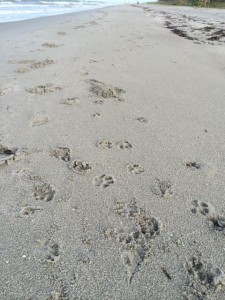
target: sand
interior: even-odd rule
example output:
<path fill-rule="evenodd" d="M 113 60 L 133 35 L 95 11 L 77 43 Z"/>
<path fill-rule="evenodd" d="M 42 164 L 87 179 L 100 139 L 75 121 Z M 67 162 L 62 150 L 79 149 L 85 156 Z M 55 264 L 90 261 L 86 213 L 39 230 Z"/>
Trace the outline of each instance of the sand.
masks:
<path fill-rule="evenodd" d="M 164 7 L 155 5 L 125 5 L 86 12 L 10 23 L 0 24 L 1 49 L 0 54 L 1 71 L 0 78 L 0 155 L 1 288 L 0 300 L 114 299 L 119 300 L 225 299 L 225 208 L 224 193 L 225 171 L 225 53 L 223 31 L 225 19 L 221 10 Z"/>

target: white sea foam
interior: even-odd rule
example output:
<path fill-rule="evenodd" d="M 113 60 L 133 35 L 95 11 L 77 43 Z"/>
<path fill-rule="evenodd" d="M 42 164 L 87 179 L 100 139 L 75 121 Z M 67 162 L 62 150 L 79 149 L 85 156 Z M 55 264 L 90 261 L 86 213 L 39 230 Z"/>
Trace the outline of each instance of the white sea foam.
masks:
<path fill-rule="evenodd" d="M 119 4 L 136 2 L 138 0 L 105 0 L 101 1 L 97 0 L 96 1 L 92 0 L 81 0 L 61 1 L 57 0 L 57 1 L 51 0 L 53 1 L 41 0 L 16 0 L 6 1 L 0 0 L 0 23 L 7 22 L 15 21 L 34 18 L 44 16 L 49 16 L 56 15 L 73 12 L 98 8 L 106 6 Z"/>

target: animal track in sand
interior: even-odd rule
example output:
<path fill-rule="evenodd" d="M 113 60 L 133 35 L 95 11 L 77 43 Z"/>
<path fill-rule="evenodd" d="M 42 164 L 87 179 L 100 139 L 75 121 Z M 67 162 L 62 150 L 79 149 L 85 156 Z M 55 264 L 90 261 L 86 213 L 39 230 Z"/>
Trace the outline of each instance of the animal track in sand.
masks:
<path fill-rule="evenodd" d="M 32 127 L 36 127 L 46 124 L 49 120 L 50 119 L 46 116 L 40 115 L 35 115 L 37 116 L 33 116 L 30 122 L 30 123 Z"/>
<path fill-rule="evenodd" d="M 79 99 L 76 97 L 72 97 L 68 98 L 60 103 L 68 106 L 74 106 L 79 104 Z"/>
<path fill-rule="evenodd" d="M 156 183 L 154 187 L 152 188 L 152 192 L 156 195 L 158 195 L 162 197 L 167 197 L 172 195 L 171 187 L 172 185 L 170 181 L 163 180 L 157 179 L 156 178 Z"/>
<path fill-rule="evenodd" d="M 57 87 L 56 85 L 56 87 L 51 83 L 47 83 L 47 84 L 34 87 L 35 88 L 26 88 L 26 91 L 31 94 L 35 94 L 40 95 L 48 94 L 54 92 L 58 90 L 62 90 L 62 87 Z"/>
<path fill-rule="evenodd" d="M 93 179 L 93 183 L 95 186 L 99 186 L 105 188 L 111 185 L 112 184 L 114 184 L 115 180 L 112 176 L 108 176 L 104 174 L 99 176 L 98 176 Z"/>
<path fill-rule="evenodd" d="M 212 297 L 220 289 L 225 288 L 225 276 L 223 271 L 216 267 L 212 264 L 207 262 L 202 259 L 201 255 L 198 255 L 198 257 L 194 257 L 189 261 L 186 262 L 186 268 L 188 275 L 187 285 L 185 293 L 188 299 L 208 299 Z"/>
<path fill-rule="evenodd" d="M 97 141 L 96 146 L 99 148 L 106 148 L 104 149 L 108 148 L 109 149 L 113 147 L 113 143 L 111 141 L 103 140 L 98 142 Z"/>
<path fill-rule="evenodd" d="M 93 102 L 94 104 L 98 104 L 102 105 L 104 102 L 104 101 L 100 99 L 101 100 L 94 100 Z"/>
<path fill-rule="evenodd" d="M 131 165 L 127 165 L 127 171 L 132 174 L 140 174 L 144 172 L 145 171 L 144 168 L 137 164 L 129 164 Z"/>
<path fill-rule="evenodd" d="M 62 31 L 56 33 L 59 35 L 66 35 L 66 32 L 60 32 Z"/>
<path fill-rule="evenodd" d="M 18 148 L 10 148 L 12 149 L 2 146 L 0 143 L 0 166 L 5 164 L 8 165 L 12 164 L 15 161 L 17 161 L 24 157 L 27 153 L 28 152 L 24 149 L 19 150 Z"/>
<path fill-rule="evenodd" d="M 52 59 L 46 59 L 42 61 L 36 61 L 31 64 L 27 67 L 23 67 L 16 70 L 17 73 L 24 73 L 29 71 L 33 69 L 37 69 L 46 67 L 47 66 L 53 64 L 55 64 L 55 61 Z"/>
<path fill-rule="evenodd" d="M 207 217 L 207 220 L 211 222 L 212 222 L 212 228 L 215 230 L 220 231 L 225 234 L 225 216 L 219 215 L 216 211 L 212 204 L 196 200 L 192 201 L 193 207 L 191 210 L 193 213 L 200 213 Z"/>
<path fill-rule="evenodd" d="M 100 117 L 101 115 L 101 114 L 97 112 L 93 114 L 92 113 L 92 117 Z"/>
<path fill-rule="evenodd" d="M 133 200 L 128 203 L 124 202 L 117 202 L 115 208 L 114 206 L 114 211 L 118 213 L 122 217 L 128 219 L 131 223 L 129 228 L 125 232 L 124 229 L 119 231 L 111 229 L 106 231 L 106 236 L 110 237 L 115 238 L 122 244 L 122 249 L 121 258 L 123 263 L 127 270 L 128 280 L 130 285 L 134 276 L 140 269 L 142 264 L 148 257 L 151 250 L 153 241 L 160 233 L 160 222 L 156 218 L 147 216 L 147 215 L 144 209 L 139 208 L 135 200 Z"/>
<path fill-rule="evenodd" d="M 147 123 L 148 121 L 146 118 L 142 117 L 136 117 L 136 121 L 137 120 L 142 123 Z"/>
<path fill-rule="evenodd" d="M 80 75 L 84 76 L 89 75 L 89 70 L 84 67 L 85 68 L 81 68 L 79 72 Z"/>
<path fill-rule="evenodd" d="M 225 216 L 222 216 L 218 215 L 216 216 L 212 216 L 210 219 L 210 220 L 213 224 L 213 229 L 215 229 L 215 230 L 223 232 L 224 236 L 225 234 Z"/>
<path fill-rule="evenodd" d="M 37 211 L 41 211 L 42 209 L 41 207 L 35 206 L 26 205 L 22 207 L 19 210 L 19 212 L 20 216 L 25 217 L 23 216 L 28 216 L 32 215 Z"/>
<path fill-rule="evenodd" d="M 58 147 L 56 148 L 51 151 L 51 155 L 66 162 L 69 162 L 71 157 L 70 158 L 71 152 L 72 151 L 68 148 L 64 147 Z"/>
<path fill-rule="evenodd" d="M 104 99 L 111 98 L 115 99 L 118 101 L 124 101 L 124 99 L 120 96 L 126 92 L 120 88 L 109 85 L 107 85 L 104 83 L 94 79 L 89 80 L 89 81 L 90 85 L 91 83 L 90 90 L 94 95 Z"/>
<path fill-rule="evenodd" d="M 40 200 L 43 201 L 48 202 L 52 200 L 55 193 L 55 190 L 53 186 L 49 184 L 45 183 L 44 184 L 38 185 L 37 184 L 34 188 L 34 196 L 36 200 Z"/>
<path fill-rule="evenodd" d="M 196 170 L 201 168 L 201 164 L 193 161 L 189 161 L 185 163 L 185 166 L 190 169 L 192 170 Z"/>
<path fill-rule="evenodd" d="M 121 149 L 131 149 L 132 148 L 132 144 L 130 142 L 126 141 L 120 141 L 116 143 L 117 147 Z"/>
<path fill-rule="evenodd" d="M 209 203 L 204 202 L 196 200 L 195 200 L 191 203 L 193 204 L 193 208 L 191 210 L 192 212 L 196 214 L 196 213 L 200 213 L 204 215 L 205 216 L 210 216 L 215 215 L 215 210 L 213 206 Z"/>
<path fill-rule="evenodd" d="M 60 255 L 59 249 L 59 245 L 53 240 L 49 239 L 51 240 L 41 240 L 37 241 L 39 247 L 37 251 L 37 256 L 39 260 L 47 262 L 54 262 L 58 260 Z"/>
<path fill-rule="evenodd" d="M 77 25 L 79 26 L 75 26 L 74 29 L 81 29 L 86 27 L 83 25 Z"/>
<path fill-rule="evenodd" d="M 54 43 L 45 43 L 41 45 L 44 47 L 51 48 L 57 48 L 60 46 Z"/>
<path fill-rule="evenodd" d="M 91 167 L 90 163 L 84 161 L 78 160 L 74 160 L 76 161 L 73 161 L 71 165 L 68 167 L 72 170 L 77 173 L 82 174 L 87 174 L 91 172 L 92 170 L 92 165 Z"/>
<path fill-rule="evenodd" d="M 6 96 L 12 93 L 14 90 L 13 86 L 7 85 L 5 85 L 1 87 L 0 90 L 0 96 Z"/>

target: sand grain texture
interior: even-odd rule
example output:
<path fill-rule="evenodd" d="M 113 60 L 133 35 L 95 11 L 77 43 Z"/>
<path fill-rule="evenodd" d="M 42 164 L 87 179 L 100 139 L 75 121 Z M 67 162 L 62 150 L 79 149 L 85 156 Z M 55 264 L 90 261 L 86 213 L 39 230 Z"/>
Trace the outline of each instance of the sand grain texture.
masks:
<path fill-rule="evenodd" d="M 124 5 L 92 11 L 4 24 L 0 24 L 1 49 L 0 54 L 1 71 L 0 80 L 0 174 L 1 279 L 0 300 L 6 300 L 73 300 L 77 299 L 88 300 L 182 300 L 224 300 L 225 288 L 225 210 L 224 193 L 225 171 L 225 88 L 224 77 L 225 47 L 222 27 L 224 12 L 218 10 L 139 5 Z"/>

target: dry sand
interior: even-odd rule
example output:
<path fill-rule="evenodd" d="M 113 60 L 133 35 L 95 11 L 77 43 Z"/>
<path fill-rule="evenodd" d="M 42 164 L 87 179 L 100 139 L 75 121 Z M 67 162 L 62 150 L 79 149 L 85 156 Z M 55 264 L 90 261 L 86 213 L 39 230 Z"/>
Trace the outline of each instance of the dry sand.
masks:
<path fill-rule="evenodd" d="M 150 6 L 132 6 L 126 5 L 87 12 L 4 24 L 0 25 L 1 48 L 0 53 L 1 72 L 0 76 L 0 148 L 1 284 L 0 300 L 37 300 L 100 299 L 120 300 L 225 299 L 225 200 L 224 196 L 225 166 L 225 50 L 222 32 L 225 19 L 221 11 Z M 197 40 L 195 25 L 202 28 L 208 26 L 215 26 L 208 31 L 199 29 Z M 220 29 L 220 37 L 213 40 L 206 40 L 214 35 Z M 179 31 L 181 25 L 186 25 L 185 35 Z M 193 33 L 194 39 L 186 38 Z"/>

